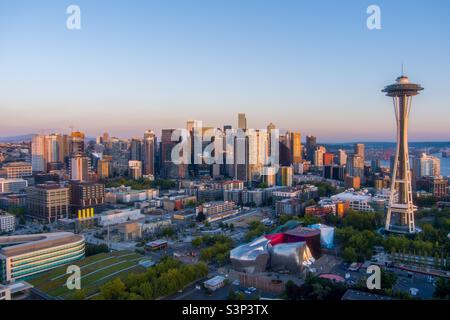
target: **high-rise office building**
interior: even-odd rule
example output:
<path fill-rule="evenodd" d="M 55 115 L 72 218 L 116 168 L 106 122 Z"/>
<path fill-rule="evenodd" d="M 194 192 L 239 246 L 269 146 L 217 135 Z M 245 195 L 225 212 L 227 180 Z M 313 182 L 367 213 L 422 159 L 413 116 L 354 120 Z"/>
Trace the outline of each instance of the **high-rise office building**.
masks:
<path fill-rule="evenodd" d="M 301 133 L 299 132 L 291 132 L 289 133 L 290 137 L 290 147 L 292 163 L 295 164 L 293 165 L 298 164 L 302 162 L 302 152 Z"/>
<path fill-rule="evenodd" d="M 271 155 L 272 149 L 272 131 L 275 130 L 276 130 L 276 126 L 272 122 L 267 125 L 268 141 L 268 154 Z"/>
<path fill-rule="evenodd" d="M 68 144 L 71 138 L 66 135 L 56 134 L 52 134 L 48 135 L 34 135 L 32 139 L 32 164 L 33 172 L 49 172 L 49 163 L 51 168 L 57 166 L 56 164 L 63 164 L 66 158 L 69 154 L 69 148 Z"/>
<path fill-rule="evenodd" d="M 85 138 L 85 134 L 82 132 L 77 131 L 71 133 L 70 152 L 70 154 L 74 155 L 84 153 L 85 151 L 85 144 L 84 142 Z"/>
<path fill-rule="evenodd" d="M 104 155 L 101 157 L 103 158 L 98 161 L 97 168 L 97 172 L 100 179 L 106 179 L 111 177 L 112 175 L 113 170 L 112 165 L 112 156 Z"/>
<path fill-rule="evenodd" d="M 155 158 L 156 152 L 157 138 L 154 132 L 150 130 L 149 130 L 144 133 L 143 150 L 143 174 L 146 175 L 151 175 L 155 176 L 156 175 L 155 166 Z"/>
<path fill-rule="evenodd" d="M 413 171 L 415 180 L 416 180 L 422 177 L 429 176 L 440 177 L 440 158 L 436 157 L 423 153 L 418 157 L 413 158 Z"/>
<path fill-rule="evenodd" d="M 35 172 L 44 172 L 46 171 L 45 150 L 45 136 L 43 135 L 34 135 L 32 138 L 32 145 L 31 149 L 32 155 L 32 171 Z"/>
<path fill-rule="evenodd" d="M 90 161 L 89 157 L 78 154 L 79 155 L 74 155 L 70 160 L 70 172 L 71 180 L 74 181 L 88 181 L 89 179 Z"/>
<path fill-rule="evenodd" d="M 347 158 L 347 165 L 346 163 L 347 172 L 350 176 L 357 177 L 359 177 L 361 181 L 363 180 L 364 176 L 364 158 L 357 154 L 350 154 Z"/>
<path fill-rule="evenodd" d="M 339 149 L 338 151 L 337 164 L 341 166 L 345 166 L 347 162 L 347 154 L 345 150 Z"/>
<path fill-rule="evenodd" d="M 253 130 L 249 135 L 248 147 L 249 157 L 248 155 L 249 163 L 248 167 L 249 171 L 249 178 L 254 181 L 256 181 L 260 179 L 264 173 L 263 170 L 264 166 L 267 164 L 269 155 L 268 152 L 268 132 L 259 130 Z"/>
<path fill-rule="evenodd" d="M 141 139 L 137 138 L 133 138 L 130 142 L 130 158 L 128 159 L 133 160 L 142 161 L 143 159 L 143 142 Z"/>
<path fill-rule="evenodd" d="M 329 152 L 325 152 L 327 153 L 324 153 L 323 158 L 323 165 L 325 166 L 329 165 L 333 165 L 334 163 L 334 154 Z"/>
<path fill-rule="evenodd" d="M 317 144 L 317 140 L 315 136 L 307 136 L 306 139 L 306 159 L 309 161 L 314 162 L 314 156 Z"/>
<path fill-rule="evenodd" d="M 279 168 L 277 176 L 277 185 L 282 186 L 292 186 L 293 182 L 293 168 L 291 167 L 287 167 L 283 166 Z"/>
<path fill-rule="evenodd" d="M 175 164 L 172 160 L 172 150 L 179 141 L 172 141 L 172 135 L 176 129 L 163 129 L 162 131 L 160 149 L 160 159 L 161 175 L 166 178 L 176 179 L 185 177 L 187 173 L 187 164 L 182 163 L 180 164 Z M 184 155 L 180 154 L 180 160 L 181 162 Z"/>
<path fill-rule="evenodd" d="M 142 162 L 137 160 L 130 160 L 128 163 L 128 174 L 132 179 L 136 180 L 142 177 Z"/>
<path fill-rule="evenodd" d="M 360 143 L 356 143 L 358 144 L 355 144 L 355 149 L 354 153 L 359 156 L 362 157 L 363 161 L 365 161 L 365 145 Z"/>
<path fill-rule="evenodd" d="M 409 160 L 408 139 L 408 120 L 412 102 L 412 97 L 416 95 L 423 89 L 420 85 L 411 83 L 406 76 L 402 75 L 396 79 L 396 83 L 388 86 L 383 89 L 387 96 L 393 98 L 397 127 L 397 150 L 393 168 L 390 198 L 386 218 L 386 230 L 411 234 L 416 232 L 414 213 L 416 209 L 413 203 L 411 177 Z"/>
<path fill-rule="evenodd" d="M 238 116 L 238 129 L 246 130 L 247 128 L 247 121 L 245 113 L 239 113 Z"/>
<path fill-rule="evenodd" d="M 292 156 L 293 154 L 291 148 L 290 133 L 285 133 L 287 134 L 280 135 L 279 138 L 279 162 L 281 166 L 290 166 L 292 163 Z"/>
<path fill-rule="evenodd" d="M 324 155 L 326 152 L 326 148 L 323 146 L 316 146 L 316 148 L 314 152 L 313 159 L 314 166 L 317 168 L 322 169 L 323 165 Z"/>

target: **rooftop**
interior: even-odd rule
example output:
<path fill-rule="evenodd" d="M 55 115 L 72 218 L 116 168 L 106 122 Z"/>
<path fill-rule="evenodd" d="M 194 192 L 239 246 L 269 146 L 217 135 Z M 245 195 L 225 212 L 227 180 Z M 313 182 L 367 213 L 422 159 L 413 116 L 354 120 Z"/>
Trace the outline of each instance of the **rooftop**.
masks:
<path fill-rule="evenodd" d="M 50 248 L 79 241 L 84 239 L 83 236 L 74 234 L 69 232 L 59 232 L 55 233 L 50 233 L 30 235 L 8 236 L 0 237 L 0 246 L 7 245 L 0 250 L 0 254 L 8 257 Z"/>

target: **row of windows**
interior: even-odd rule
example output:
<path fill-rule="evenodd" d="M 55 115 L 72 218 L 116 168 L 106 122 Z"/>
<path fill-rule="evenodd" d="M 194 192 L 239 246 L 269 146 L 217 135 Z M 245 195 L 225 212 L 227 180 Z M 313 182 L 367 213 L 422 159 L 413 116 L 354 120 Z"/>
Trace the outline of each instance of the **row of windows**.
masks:
<path fill-rule="evenodd" d="M 41 272 L 47 270 L 54 268 L 58 266 L 66 264 L 71 261 L 74 261 L 83 257 L 85 253 L 82 253 L 72 258 L 70 258 L 63 260 L 57 262 L 47 266 L 43 266 L 29 270 L 17 273 L 13 275 L 13 279 L 14 277 L 15 279 L 31 275 L 35 273 Z"/>
<path fill-rule="evenodd" d="M 23 260 L 31 257 L 38 256 L 48 253 L 50 253 L 68 248 L 70 248 L 79 245 L 79 244 L 84 242 L 84 239 L 81 240 L 67 245 L 61 246 L 60 246 L 41 251 L 30 253 L 16 258 L 12 258 L 11 261 L 11 262 L 15 262 Z"/>
<path fill-rule="evenodd" d="M 13 262 L 14 266 L 18 266 L 34 262 L 35 261 L 46 259 L 55 256 L 59 255 L 64 252 L 71 249 L 75 250 L 79 250 L 80 248 L 84 247 L 84 242 L 80 244 L 72 247 L 68 247 L 67 249 L 59 249 L 58 251 L 51 253 L 44 254 L 26 259 L 19 260 L 18 262 Z"/>
<path fill-rule="evenodd" d="M 25 270 L 33 269 L 38 266 L 42 265 L 46 265 L 50 264 L 54 261 L 59 261 L 59 260 L 68 258 L 72 256 L 77 255 L 84 252 L 84 246 L 83 248 L 70 252 L 67 254 L 57 256 L 50 259 L 46 259 L 45 261 L 40 261 L 33 263 L 17 267 L 13 266 L 11 272 L 14 274 L 20 271 Z"/>

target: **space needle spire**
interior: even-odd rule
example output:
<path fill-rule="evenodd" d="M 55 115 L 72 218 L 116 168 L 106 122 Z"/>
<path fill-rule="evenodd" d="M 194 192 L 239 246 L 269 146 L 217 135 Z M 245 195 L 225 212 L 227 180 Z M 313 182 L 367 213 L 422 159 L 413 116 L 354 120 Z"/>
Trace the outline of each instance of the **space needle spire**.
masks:
<path fill-rule="evenodd" d="M 397 146 L 393 170 L 391 180 L 391 188 L 385 226 L 386 231 L 401 233 L 412 234 L 416 233 L 414 214 L 416 208 L 413 203 L 412 195 L 411 176 L 408 147 L 408 124 L 410 111 L 412 103 L 412 97 L 418 94 L 423 89 L 420 85 L 411 83 L 408 77 L 404 75 L 402 63 L 402 75 L 396 79 L 396 83 L 385 87 L 382 91 L 386 93 L 386 96 L 393 98 L 394 109 L 396 118 L 397 130 Z"/>

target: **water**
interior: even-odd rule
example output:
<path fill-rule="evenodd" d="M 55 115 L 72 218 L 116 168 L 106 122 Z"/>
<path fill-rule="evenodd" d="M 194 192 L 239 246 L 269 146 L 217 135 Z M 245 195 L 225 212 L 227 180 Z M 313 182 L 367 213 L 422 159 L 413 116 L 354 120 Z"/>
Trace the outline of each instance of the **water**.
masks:
<path fill-rule="evenodd" d="M 442 154 L 440 153 L 433 153 L 432 155 L 440 159 L 441 161 L 441 175 L 444 176 L 450 176 L 450 158 L 448 158 L 442 157 Z M 387 160 L 381 160 L 381 166 L 389 168 L 390 166 L 390 162 Z"/>

